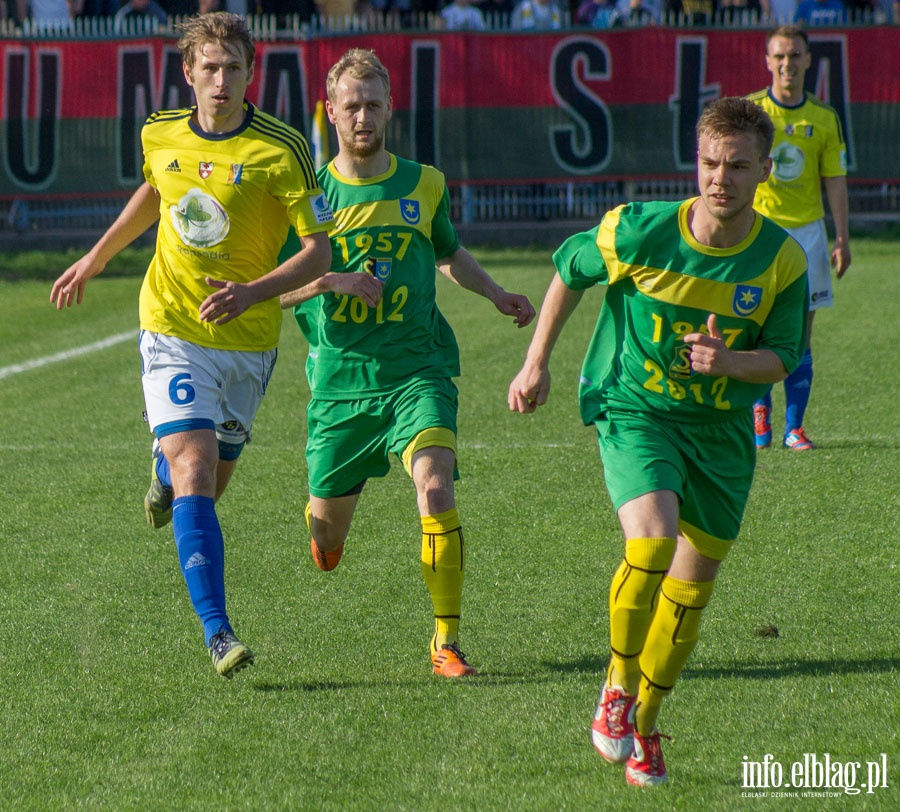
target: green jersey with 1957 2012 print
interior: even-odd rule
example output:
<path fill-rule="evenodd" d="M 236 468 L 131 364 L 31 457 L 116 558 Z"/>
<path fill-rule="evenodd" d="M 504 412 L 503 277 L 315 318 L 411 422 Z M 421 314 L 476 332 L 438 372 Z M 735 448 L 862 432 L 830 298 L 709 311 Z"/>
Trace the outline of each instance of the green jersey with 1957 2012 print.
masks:
<path fill-rule="evenodd" d="M 692 373 L 689 346 L 682 339 L 688 333 L 706 331 L 707 317 L 713 312 L 726 345 L 735 350 L 769 349 L 778 355 L 789 372 L 798 365 L 806 344 L 806 258 L 800 246 L 782 228 L 758 214 L 749 234 L 740 244 L 724 249 L 702 245 L 691 235 L 687 218 L 693 199 L 680 202 L 632 203 L 613 209 L 596 228 L 570 237 L 554 254 L 554 263 L 567 287 L 578 290 L 601 284 L 607 286 L 598 321 L 584 361 L 579 396 L 583 421 L 588 425 L 605 411 L 651 412 L 685 422 L 718 422 L 748 411 L 769 386 Z"/>
<path fill-rule="evenodd" d="M 387 172 L 373 178 L 353 179 L 342 176 L 331 163 L 319 170 L 318 178 L 336 218 L 332 234 L 332 272 L 367 272 L 384 282 L 382 300 L 372 308 L 360 298 L 331 292 L 295 306 L 294 315 L 311 348 L 306 372 L 313 397 L 329 401 L 384 395 L 415 378 L 452 378 L 460 374 L 458 345 L 452 329 L 436 305 L 436 260 L 454 254 L 460 241 L 449 217 L 449 198 L 443 174 L 437 169 L 392 155 Z"/>

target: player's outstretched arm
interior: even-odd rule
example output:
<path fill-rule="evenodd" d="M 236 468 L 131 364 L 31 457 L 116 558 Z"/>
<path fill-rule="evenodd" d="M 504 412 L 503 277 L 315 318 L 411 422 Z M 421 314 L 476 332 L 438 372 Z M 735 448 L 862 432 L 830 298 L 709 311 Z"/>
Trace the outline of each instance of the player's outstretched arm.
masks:
<path fill-rule="evenodd" d="M 154 187 L 145 181 L 134 193 L 119 216 L 90 251 L 68 268 L 55 282 L 51 291 L 50 301 L 60 310 L 74 303 L 82 303 L 86 281 L 100 274 L 105 268 L 108 261 L 141 235 L 159 219 L 159 196 Z"/>
<path fill-rule="evenodd" d="M 339 273 L 329 272 L 305 286 L 280 295 L 280 302 L 282 309 L 290 308 L 323 294 L 329 292 L 357 297 L 365 301 L 368 306 L 376 307 L 381 298 L 384 284 L 366 272 Z"/>
<path fill-rule="evenodd" d="M 452 256 L 438 260 L 437 267 L 447 278 L 464 288 L 483 296 L 491 301 L 500 313 L 514 317 L 514 322 L 519 328 L 528 325 L 535 318 L 535 310 L 526 295 L 510 293 L 497 284 L 470 253 L 461 246 Z"/>
<path fill-rule="evenodd" d="M 522 368 L 510 384 L 508 392 L 508 405 L 510 410 L 522 413 L 533 413 L 537 407 L 546 403 L 549 395 L 551 380 L 549 369 L 550 358 L 557 340 L 566 322 L 581 300 L 583 292 L 569 289 L 557 273 L 553 279 L 544 298 L 534 333 Z"/>
<path fill-rule="evenodd" d="M 310 283 L 327 272 L 331 263 L 331 245 L 326 231 L 301 236 L 301 248 L 297 253 L 266 274 L 251 282 L 244 284 L 207 277 L 206 282 L 215 290 L 201 303 L 199 314 L 201 321 L 224 324 L 239 316 L 254 304 L 277 297 Z"/>

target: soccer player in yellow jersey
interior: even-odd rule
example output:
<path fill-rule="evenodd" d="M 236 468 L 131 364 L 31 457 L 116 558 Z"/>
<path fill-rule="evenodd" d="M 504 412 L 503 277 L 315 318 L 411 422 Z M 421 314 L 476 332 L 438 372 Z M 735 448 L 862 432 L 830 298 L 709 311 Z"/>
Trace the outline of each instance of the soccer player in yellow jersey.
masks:
<path fill-rule="evenodd" d="M 718 569 L 739 531 L 754 472 L 756 452 L 752 439 L 752 404 L 768 385 L 781 380 L 798 364 L 806 341 L 807 266 L 801 247 L 781 228 L 753 210 L 754 193 L 771 171 L 772 124 L 766 113 L 746 99 L 724 98 L 707 105 L 697 125 L 699 197 L 683 201 L 631 203 L 608 212 L 596 228 L 570 237 L 554 254 L 555 275 L 546 294 L 523 368 L 509 386 L 509 408 L 527 414 L 546 402 L 550 388 L 549 358 L 563 327 L 588 287 L 606 286 L 600 314 L 584 360 L 579 393 L 582 421 L 596 427 L 606 483 L 625 538 L 624 555 L 609 589 L 610 662 L 591 726 L 592 743 L 607 762 L 624 763 L 627 782 L 641 786 L 662 784 L 667 778 L 656 720 L 698 638 L 702 613 L 710 600 Z"/>
<path fill-rule="evenodd" d="M 756 194 L 755 208 L 787 230 L 802 246 L 807 254 L 810 291 L 808 334 L 811 338 L 815 310 L 833 305 L 830 265 L 840 279 L 850 266 L 848 195 L 846 177 L 846 149 L 840 121 L 835 110 L 804 90 L 804 78 L 811 62 L 807 35 L 800 27 L 790 25 L 777 28 L 768 35 L 766 43 L 766 65 L 773 78 L 770 87 L 749 95 L 749 99 L 767 111 L 775 125 L 775 139 L 772 153 L 773 169 L 768 181 L 760 186 Z M 786 405 L 783 446 L 798 451 L 815 449 L 803 426 L 813 378 L 812 348 L 808 345 L 800 366 L 784 381 Z M 754 407 L 756 445 L 762 449 L 772 443 L 771 413 L 772 402 L 770 391 Z M 833 217 L 835 241 L 829 257 L 822 196 L 822 184 Z"/>
<path fill-rule="evenodd" d="M 329 203 L 318 185 L 307 143 L 299 133 L 243 99 L 253 74 L 255 48 L 246 22 L 238 15 L 218 11 L 190 18 L 183 24 L 180 44 L 185 78 L 195 93 L 196 107 L 153 113 L 142 130 L 145 180 L 113 224 L 87 254 L 65 271 L 53 285 L 51 299 L 59 310 L 82 300 L 87 281 L 101 272 L 112 257 L 158 221 L 157 246 L 140 291 L 140 345 L 146 417 L 155 436 L 150 490 L 144 501 L 149 525 L 160 528 L 171 520 L 180 564 L 192 603 L 202 623 L 206 644 L 217 673 L 227 678 L 254 661 L 252 652 L 235 635 L 225 608 L 224 543 L 215 508 L 232 475 L 273 371 L 282 316 L 278 296 L 325 274 L 332 260 L 328 231 L 333 221 Z M 278 265 L 277 256 L 291 226 L 301 240 L 298 252 Z"/>

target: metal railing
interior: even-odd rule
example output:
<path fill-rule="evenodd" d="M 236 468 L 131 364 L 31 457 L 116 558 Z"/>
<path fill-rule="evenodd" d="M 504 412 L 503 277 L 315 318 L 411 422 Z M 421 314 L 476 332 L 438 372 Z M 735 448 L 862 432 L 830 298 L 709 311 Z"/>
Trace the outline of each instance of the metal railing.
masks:
<path fill-rule="evenodd" d="M 445 26 L 439 14 L 431 12 L 410 12 L 399 14 L 372 12 L 338 18 L 313 15 L 307 18 L 297 14 L 285 15 L 248 15 L 247 19 L 254 36 L 258 41 L 296 40 L 352 33 L 380 33 L 443 30 Z M 9 19 L 0 20 L 0 38 L 13 39 L 108 39 L 128 37 L 159 36 L 175 37 L 181 17 L 172 16 L 165 24 L 150 18 L 128 18 L 118 22 L 111 17 L 78 17 L 71 20 L 37 21 L 30 19 L 19 22 Z M 792 22 L 788 19 L 775 19 L 759 12 L 743 9 L 719 9 L 710 15 L 669 12 L 656 24 L 671 28 L 770 28 L 776 24 Z M 900 24 L 900 19 L 892 19 L 884 9 L 847 9 L 847 26 L 862 26 Z M 511 29 L 510 14 L 489 13 L 485 15 L 488 31 L 506 31 Z M 565 9 L 560 14 L 561 30 L 600 30 L 574 22 L 571 11 Z M 631 27 L 631 23 L 623 22 L 621 27 Z"/>

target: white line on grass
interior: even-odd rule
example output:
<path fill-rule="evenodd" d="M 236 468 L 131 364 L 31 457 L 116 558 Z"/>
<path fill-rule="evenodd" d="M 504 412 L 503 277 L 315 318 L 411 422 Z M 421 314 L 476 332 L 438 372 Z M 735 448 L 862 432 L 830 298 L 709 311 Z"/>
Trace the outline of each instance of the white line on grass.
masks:
<path fill-rule="evenodd" d="M 19 373 L 39 368 L 113 346 L 128 340 L 136 338 L 137 334 L 135 330 L 126 331 L 90 344 L 81 346 L 52 355 L 0 368 L 0 380 L 7 378 Z"/>

